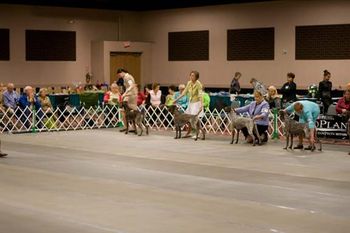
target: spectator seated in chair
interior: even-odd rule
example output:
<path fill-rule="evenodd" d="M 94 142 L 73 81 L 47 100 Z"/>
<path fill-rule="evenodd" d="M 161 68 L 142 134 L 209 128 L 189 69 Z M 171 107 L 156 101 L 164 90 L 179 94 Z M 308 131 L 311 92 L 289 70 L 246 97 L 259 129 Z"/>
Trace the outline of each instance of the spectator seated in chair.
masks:
<path fill-rule="evenodd" d="M 281 110 L 281 100 L 279 95 L 278 94 L 277 90 L 275 86 L 270 86 L 268 89 L 268 93 L 266 99 L 266 100 L 269 104 L 270 109 L 274 109 L 275 108 L 279 110 L 280 108 Z"/>
<path fill-rule="evenodd" d="M 50 99 L 47 95 L 47 91 L 48 92 L 46 88 L 42 88 L 39 90 L 39 94 L 38 99 L 41 106 L 41 110 L 43 113 L 45 117 L 43 120 L 46 127 L 46 128 L 51 129 L 57 128 L 56 125 L 56 118 L 57 117 L 53 116 L 53 108 Z"/>
<path fill-rule="evenodd" d="M 336 111 L 338 114 L 342 114 L 344 115 L 348 112 L 350 112 L 350 89 L 346 90 L 345 89 L 343 97 L 338 100 L 336 107 Z"/>
<path fill-rule="evenodd" d="M 19 107 L 22 111 L 22 113 L 18 113 L 22 115 L 21 118 L 22 123 L 24 123 L 28 130 L 30 128 L 32 123 L 32 119 L 28 119 L 31 114 L 33 109 L 35 109 L 38 113 L 38 117 L 41 118 L 40 114 L 43 114 L 39 110 L 41 107 L 40 103 L 37 97 L 34 92 L 33 88 L 30 86 L 26 86 L 24 89 L 24 93 L 20 96 L 19 101 L 18 100 Z M 41 128 L 40 125 L 39 128 Z"/>
<path fill-rule="evenodd" d="M 187 109 L 189 101 L 188 95 L 186 95 L 182 96 L 182 97 L 178 99 L 177 103 L 180 105 L 183 110 L 183 111 Z M 175 92 L 174 97 L 174 99 L 176 99 L 182 94 L 185 89 L 185 85 L 184 84 L 180 84 L 178 87 L 178 90 L 180 91 Z"/>
<path fill-rule="evenodd" d="M 106 111 L 105 125 L 108 126 L 111 124 L 114 125 L 118 122 L 118 109 L 120 105 L 121 107 L 121 97 L 120 90 L 117 84 L 116 83 L 112 83 L 110 87 L 110 91 L 107 91 L 104 95 L 104 100 L 105 106 L 106 106 L 104 110 Z"/>
<path fill-rule="evenodd" d="M 168 107 L 172 106 L 174 103 L 174 99 L 176 87 L 174 85 L 170 85 L 172 86 L 169 86 L 168 91 L 169 94 L 166 97 L 165 105 Z"/>
<path fill-rule="evenodd" d="M 6 110 L 7 110 L 13 113 L 17 107 L 18 102 L 19 98 L 19 96 L 15 90 L 14 89 L 15 87 L 13 83 L 8 83 L 7 88 L 7 90 L 3 92 L 2 97 L 3 104 Z"/>
<path fill-rule="evenodd" d="M 142 91 L 141 86 L 140 84 L 137 84 L 137 106 L 139 106 L 145 104 L 146 100 L 146 96 L 144 91 Z"/>

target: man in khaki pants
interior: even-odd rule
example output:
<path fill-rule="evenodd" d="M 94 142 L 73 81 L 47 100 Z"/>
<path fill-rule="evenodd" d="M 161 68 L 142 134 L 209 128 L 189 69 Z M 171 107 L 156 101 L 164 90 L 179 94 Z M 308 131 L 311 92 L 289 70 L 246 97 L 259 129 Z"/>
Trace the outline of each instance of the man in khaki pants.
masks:
<path fill-rule="evenodd" d="M 133 110 L 137 110 L 137 87 L 135 83 L 135 81 L 132 75 L 130 75 L 127 71 L 120 67 L 117 71 L 118 78 L 123 78 L 124 81 L 125 91 L 122 95 L 122 101 L 126 101 L 128 105 L 129 108 Z M 125 126 L 126 126 L 127 123 L 125 117 L 125 111 L 121 110 L 122 117 L 124 126 Z M 126 131 L 126 128 L 124 127 L 124 128 L 119 131 L 122 132 Z"/>

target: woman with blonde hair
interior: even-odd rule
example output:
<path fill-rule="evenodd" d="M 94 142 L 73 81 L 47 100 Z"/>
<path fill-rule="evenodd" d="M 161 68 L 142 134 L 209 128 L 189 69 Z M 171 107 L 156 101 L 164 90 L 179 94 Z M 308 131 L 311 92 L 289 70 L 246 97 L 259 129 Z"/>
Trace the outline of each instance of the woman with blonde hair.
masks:
<path fill-rule="evenodd" d="M 44 113 L 52 112 L 52 105 L 50 99 L 47 95 L 48 91 L 46 88 L 41 88 L 39 91 L 38 98 L 40 105 L 41 103 L 41 108 Z"/>
<path fill-rule="evenodd" d="M 281 100 L 279 95 L 275 86 L 269 86 L 268 89 L 268 93 L 266 99 L 266 100 L 269 104 L 270 109 L 276 108 L 279 109 L 281 108 Z"/>
<path fill-rule="evenodd" d="M 255 137 L 260 136 L 262 142 L 267 142 L 268 140 L 268 136 L 267 132 L 269 124 L 269 118 L 268 120 L 269 110 L 269 105 L 265 100 L 261 92 L 257 91 L 254 91 L 254 101 L 247 105 L 246 106 L 234 109 L 235 112 L 239 114 L 246 113 L 253 119 L 256 124 L 258 132 L 259 135 L 255 135 Z M 251 143 L 253 139 L 252 135 L 249 135 L 247 128 L 243 128 L 242 131 L 247 141 L 247 142 Z M 253 133 L 256 134 L 256 132 Z"/>

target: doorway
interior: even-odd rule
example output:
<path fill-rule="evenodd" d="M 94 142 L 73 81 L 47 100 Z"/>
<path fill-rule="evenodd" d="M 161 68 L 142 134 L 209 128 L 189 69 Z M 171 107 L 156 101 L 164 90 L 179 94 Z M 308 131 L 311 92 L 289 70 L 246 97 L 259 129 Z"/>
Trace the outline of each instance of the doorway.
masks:
<path fill-rule="evenodd" d="M 110 83 L 116 82 L 117 78 L 117 69 L 119 68 L 123 68 L 129 72 L 134 78 L 136 83 L 140 85 L 141 79 L 141 54 L 143 53 L 122 52 L 110 52 Z"/>

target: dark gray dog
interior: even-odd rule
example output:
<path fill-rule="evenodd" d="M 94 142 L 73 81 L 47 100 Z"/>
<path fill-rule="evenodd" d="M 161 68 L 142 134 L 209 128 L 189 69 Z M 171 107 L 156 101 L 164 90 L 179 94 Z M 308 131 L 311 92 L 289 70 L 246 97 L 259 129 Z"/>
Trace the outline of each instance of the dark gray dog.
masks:
<path fill-rule="evenodd" d="M 143 133 L 143 125 L 146 129 L 146 133 L 147 135 L 149 134 L 148 130 L 148 126 L 145 121 L 145 111 L 143 108 L 141 111 L 137 110 L 133 110 L 128 107 L 127 102 L 123 101 L 122 105 L 125 111 L 126 123 L 126 129 L 125 134 L 128 134 L 129 130 L 129 124 L 132 123 L 134 127 L 135 131 L 135 134 L 137 134 L 137 129 L 136 125 L 140 128 L 140 132 L 138 136 L 141 136 Z"/>
<path fill-rule="evenodd" d="M 230 113 L 231 125 L 231 132 L 232 136 L 231 145 L 234 142 L 235 130 L 237 130 L 237 138 L 235 144 L 237 144 L 239 139 L 239 133 L 243 128 L 247 128 L 249 135 L 252 135 L 253 139 L 253 146 L 257 145 L 256 144 L 256 140 L 258 140 L 258 144 L 261 145 L 261 141 L 259 133 L 257 129 L 257 127 L 253 120 L 251 118 L 238 116 L 234 109 L 230 107 L 226 107 L 225 110 L 228 113 Z M 255 132 L 257 136 L 256 138 L 254 132 Z"/>
<path fill-rule="evenodd" d="M 284 130 L 286 138 L 286 146 L 282 149 L 293 149 L 293 136 L 298 136 L 303 135 L 301 136 L 305 137 L 306 124 L 304 123 L 300 123 L 291 118 L 285 111 L 281 110 L 279 113 L 280 119 L 283 121 L 285 125 Z M 319 151 L 323 150 L 322 149 L 322 145 L 320 141 L 319 141 L 317 137 L 317 133 L 316 133 L 315 140 L 318 142 L 320 146 Z M 315 145 L 310 145 L 312 146 L 311 151 L 315 151 Z M 290 140 L 290 145 L 288 148 L 289 142 L 289 138 Z"/>
<path fill-rule="evenodd" d="M 194 129 L 196 133 L 196 137 L 195 140 L 197 140 L 199 135 L 199 131 L 201 131 L 203 136 L 202 135 L 202 140 L 205 140 L 205 131 L 201 128 L 201 123 L 198 118 L 199 112 L 197 115 L 193 115 L 180 112 L 177 107 L 176 105 L 171 105 L 173 106 L 168 107 L 169 112 L 173 115 L 174 119 L 174 123 L 176 134 L 175 139 L 181 138 L 181 128 L 185 125 L 189 123 L 191 124 L 191 125 Z"/>

